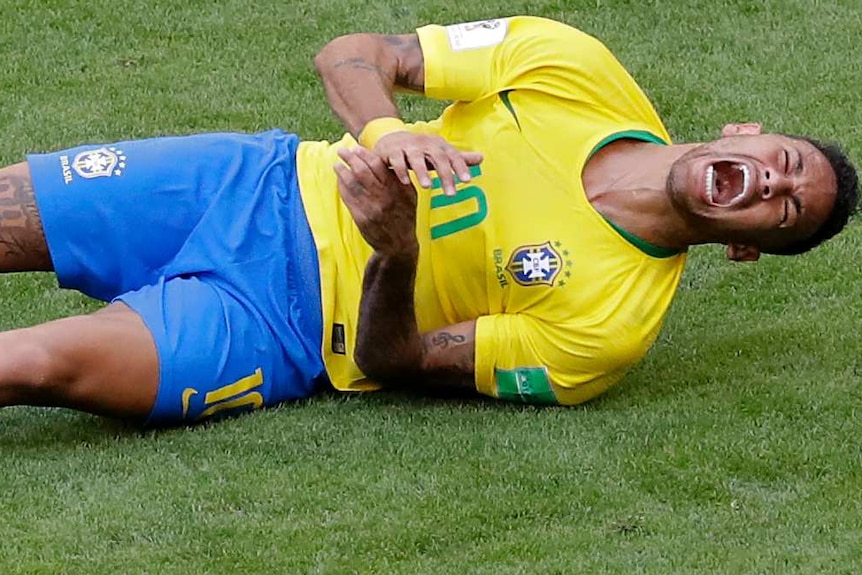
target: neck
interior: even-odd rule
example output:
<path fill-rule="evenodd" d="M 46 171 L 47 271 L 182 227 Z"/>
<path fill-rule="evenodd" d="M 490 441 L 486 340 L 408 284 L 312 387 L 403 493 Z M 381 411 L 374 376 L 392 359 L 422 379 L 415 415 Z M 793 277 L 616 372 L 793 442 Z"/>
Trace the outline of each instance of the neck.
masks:
<path fill-rule="evenodd" d="M 667 183 L 674 161 L 699 144 L 688 144 L 665 146 L 630 140 L 619 140 L 600 150 L 588 161 L 583 173 L 583 182 L 588 199 L 596 210 L 618 227 L 656 246 L 673 249 L 684 249 L 697 242 L 690 232 L 691 228 L 676 210 L 668 192 Z"/>

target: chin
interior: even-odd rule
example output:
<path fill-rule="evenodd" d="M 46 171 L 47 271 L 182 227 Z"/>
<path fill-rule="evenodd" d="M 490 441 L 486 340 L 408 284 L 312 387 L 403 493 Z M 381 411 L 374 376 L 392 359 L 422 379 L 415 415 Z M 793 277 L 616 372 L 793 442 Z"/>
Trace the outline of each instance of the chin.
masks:
<path fill-rule="evenodd" d="M 693 213 L 704 211 L 697 208 L 703 204 L 702 199 L 698 193 L 698 188 L 692 184 L 692 179 L 688 174 L 684 165 L 679 165 L 679 159 L 672 167 L 666 182 L 666 191 L 670 200 L 675 206 L 684 208 L 685 212 Z"/>

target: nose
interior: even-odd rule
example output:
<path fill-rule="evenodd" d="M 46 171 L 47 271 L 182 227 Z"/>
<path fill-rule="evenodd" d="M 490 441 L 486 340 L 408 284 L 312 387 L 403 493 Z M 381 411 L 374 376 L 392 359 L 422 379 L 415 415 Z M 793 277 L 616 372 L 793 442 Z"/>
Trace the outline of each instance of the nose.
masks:
<path fill-rule="evenodd" d="M 761 195 L 762 199 L 766 200 L 776 196 L 786 195 L 792 192 L 792 183 L 790 178 L 776 170 L 765 169 L 761 186 Z"/>

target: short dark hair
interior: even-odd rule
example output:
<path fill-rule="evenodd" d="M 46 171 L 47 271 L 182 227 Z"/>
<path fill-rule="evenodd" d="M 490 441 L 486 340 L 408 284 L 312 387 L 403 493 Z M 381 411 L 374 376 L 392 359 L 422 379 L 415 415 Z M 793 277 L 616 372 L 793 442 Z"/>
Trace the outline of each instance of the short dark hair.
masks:
<path fill-rule="evenodd" d="M 780 249 L 763 251 L 776 255 L 795 255 L 804 253 L 810 250 L 839 233 L 846 225 L 851 217 L 857 212 L 859 196 L 859 185 L 857 171 L 847 155 L 839 146 L 833 143 L 826 143 L 809 137 L 789 136 L 797 139 L 806 141 L 818 149 L 826 158 L 830 164 L 836 177 L 837 187 L 835 201 L 832 209 L 826 220 L 811 236 L 788 245 Z"/>

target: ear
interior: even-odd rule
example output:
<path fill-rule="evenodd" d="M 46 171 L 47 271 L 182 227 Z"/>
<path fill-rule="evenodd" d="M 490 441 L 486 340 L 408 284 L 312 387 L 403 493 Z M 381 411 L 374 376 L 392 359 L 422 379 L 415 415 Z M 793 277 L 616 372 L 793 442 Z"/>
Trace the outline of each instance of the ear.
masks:
<path fill-rule="evenodd" d="M 722 129 L 721 133 L 722 137 L 741 135 L 758 135 L 762 133 L 762 126 L 758 123 L 733 123 L 729 124 L 726 124 Z"/>
<path fill-rule="evenodd" d="M 753 262 L 758 260 L 761 253 L 759 249 L 751 246 L 747 246 L 736 244 L 728 244 L 726 252 L 729 260 L 739 262 Z"/>

